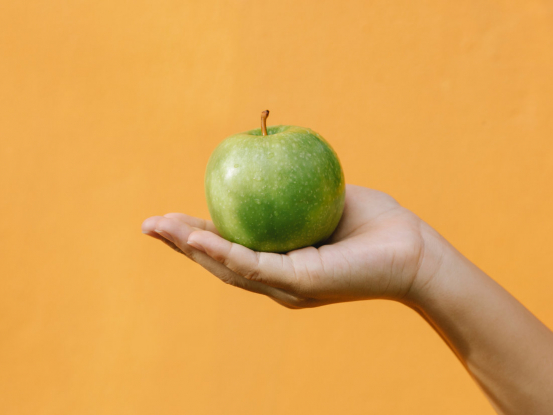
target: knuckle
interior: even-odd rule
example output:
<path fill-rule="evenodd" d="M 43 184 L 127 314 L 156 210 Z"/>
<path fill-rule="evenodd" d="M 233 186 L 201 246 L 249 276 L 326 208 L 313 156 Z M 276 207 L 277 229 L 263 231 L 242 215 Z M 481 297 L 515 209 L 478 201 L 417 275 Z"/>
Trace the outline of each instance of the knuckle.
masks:
<path fill-rule="evenodd" d="M 261 273 L 260 273 L 258 268 L 256 267 L 257 268 L 253 268 L 246 271 L 243 276 L 247 279 L 253 281 L 262 282 Z"/>
<path fill-rule="evenodd" d="M 259 252 L 255 252 L 256 259 L 255 257 L 255 262 L 252 267 L 251 265 L 244 273 L 243 271 L 243 276 L 247 279 L 252 281 L 263 282 L 262 274 L 260 270 L 260 256 Z"/>
<path fill-rule="evenodd" d="M 218 278 L 224 283 L 231 286 L 236 286 L 236 282 L 234 278 L 231 277 L 233 276 L 227 275 L 223 275 Z"/>
<path fill-rule="evenodd" d="M 231 258 L 233 253 L 234 245 L 232 244 L 228 250 L 225 255 L 221 254 L 219 254 L 215 257 L 213 258 L 222 263 L 223 265 L 232 270 L 233 268 L 233 260 L 232 262 L 230 258 Z"/>
<path fill-rule="evenodd" d="M 232 263 L 229 259 L 228 257 L 220 256 L 221 255 L 217 255 L 213 257 L 215 258 L 214 259 L 221 263 L 228 268 L 232 269 Z"/>

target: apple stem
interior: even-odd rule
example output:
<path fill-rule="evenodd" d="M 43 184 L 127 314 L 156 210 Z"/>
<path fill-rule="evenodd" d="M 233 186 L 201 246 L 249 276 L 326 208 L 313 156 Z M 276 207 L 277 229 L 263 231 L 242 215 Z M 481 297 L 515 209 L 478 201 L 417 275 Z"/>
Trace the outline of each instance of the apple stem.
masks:
<path fill-rule="evenodd" d="M 269 115 L 269 110 L 266 110 L 261 113 L 261 125 L 262 135 L 264 136 L 268 135 L 267 132 L 266 124 L 266 120 Z"/>

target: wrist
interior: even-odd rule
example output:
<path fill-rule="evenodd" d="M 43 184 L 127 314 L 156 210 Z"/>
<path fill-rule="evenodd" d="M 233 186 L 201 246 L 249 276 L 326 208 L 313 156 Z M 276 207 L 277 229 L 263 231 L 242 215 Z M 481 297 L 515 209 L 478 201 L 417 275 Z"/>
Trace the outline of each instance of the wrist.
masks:
<path fill-rule="evenodd" d="M 453 287 L 453 279 L 461 276 L 462 270 L 468 267 L 476 267 L 435 230 L 423 221 L 421 227 L 421 232 L 424 243 L 424 247 L 419 262 L 420 266 L 409 290 L 402 301 L 403 303 L 419 312 L 423 310 L 436 300 L 441 297 L 447 296 L 448 291 Z"/>

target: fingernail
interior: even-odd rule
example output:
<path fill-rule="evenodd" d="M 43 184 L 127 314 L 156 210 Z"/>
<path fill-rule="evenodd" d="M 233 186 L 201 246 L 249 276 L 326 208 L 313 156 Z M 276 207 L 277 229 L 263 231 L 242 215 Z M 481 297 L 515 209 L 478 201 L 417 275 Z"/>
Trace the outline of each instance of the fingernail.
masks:
<path fill-rule="evenodd" d="M 187 243 L 191 246 L 200 251 L 205 253 L 205 250 L 203 246 L 202 246 L 197 242 L 192 240 L 188 240 Z"/>
<path fill-rule="evenodd" d="M 166 239 L 172 242 L 174 242 L 171 235 L 165 231 L 156 229 L 155 232 L 162 236 Z"/>

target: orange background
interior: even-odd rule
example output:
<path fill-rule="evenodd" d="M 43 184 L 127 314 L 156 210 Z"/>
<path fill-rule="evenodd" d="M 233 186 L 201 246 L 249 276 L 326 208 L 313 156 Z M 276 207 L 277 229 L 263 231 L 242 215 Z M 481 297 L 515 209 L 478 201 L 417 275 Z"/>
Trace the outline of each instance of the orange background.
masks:
<path fill-rule="evenodd" d="M 282 308 L 268 299 L 226 286 L 195 264 L 141 233 L 140 224 L 147 216 L 175 211 L 206 217 L 208 213 L 203 191 L 204 169 L 211 151 L 227 135 L 258 127 L 260 110 L 271 109 L 269 123 L 308 126 L 326 137 L 340 156 L 347 182 L 384 190 L 421 216 L 549 325 L 553 326 L 552 236 L 553 230 L 553 3 L 549 1 L 263 1 L 243 0 L 221 1 L 10 1 L 0 5 L 0 230 L 0 413 L 5 414 L 410 414 L 493 414 L 491 407 L 450 350 L 418 315 L 398 303 L 378 301 L 343 304 L 298 312 Z"/>

